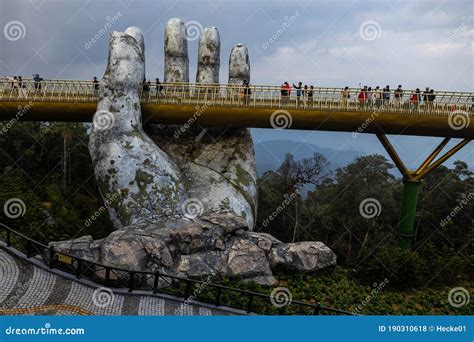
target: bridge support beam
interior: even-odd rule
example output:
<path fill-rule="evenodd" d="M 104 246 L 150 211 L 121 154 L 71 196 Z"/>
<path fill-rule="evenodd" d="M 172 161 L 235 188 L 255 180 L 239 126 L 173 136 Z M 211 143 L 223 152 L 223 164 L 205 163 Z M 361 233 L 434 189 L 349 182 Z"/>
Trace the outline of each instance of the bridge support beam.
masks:
<path fill-rule="evenodd" d="M 398 238 L 398 246 L 404 249 L 410 249 L 415 235 L 415 230 L 414 232 L 417 205 L 418 193 L 421 183 L 424 178 L 471 141 L 471 139 L 464 139 L 452 148 L 437 160 L 432 162 L 448 143 L 450 139 L 446 138 L 439 144 L 420 166 L 416 171 L 409 171 L 387 138 L 384 134 L 378 134 L 377 136 L 380 141 L 398 169 L 403 176 L 403 191 L 400 215 L 399 223 L 396 229 L 396 233 Z"/>
<path fill-rule="evenodd" d="M 401 248 L 406 249 L 411 249 L 412 241 L 415 235 L 414 229 L 417 205 L 418 193 L 421 182 L 416 180 L 411 180 L 404 178 L 403 181 L 403 193 L 402 198 L 400 215 L 399 222 L 396 232 L 398 239 L 398 244 Z"/>

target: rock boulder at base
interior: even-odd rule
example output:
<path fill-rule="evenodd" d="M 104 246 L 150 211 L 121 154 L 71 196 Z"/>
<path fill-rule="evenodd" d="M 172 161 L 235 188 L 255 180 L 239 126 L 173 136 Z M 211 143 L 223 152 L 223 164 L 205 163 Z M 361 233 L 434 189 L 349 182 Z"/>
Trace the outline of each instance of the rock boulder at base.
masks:
<path fill-rule="evenodd" d="M 301 271 L 316 271 L 336 265 L 336 254 L 322 242 L 309 242 L 284 243 L 279 244 L 272 248 L 269 255 L 270 262 L 273 267 L 283 266 L 289 268 L 295 268 Z"/>

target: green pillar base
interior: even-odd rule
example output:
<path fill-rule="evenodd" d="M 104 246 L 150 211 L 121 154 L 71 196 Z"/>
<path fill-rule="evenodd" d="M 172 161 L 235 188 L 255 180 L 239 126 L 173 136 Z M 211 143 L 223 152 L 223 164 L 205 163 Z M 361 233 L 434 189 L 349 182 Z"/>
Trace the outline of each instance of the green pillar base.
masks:
<path fill-rule="evenodd" d="M 400 217 L 399 224 L 397 228 L 396 233 L 398 237 L 398 244 L 400 248 L 406 249 L 410 249 L 414 235 L 414 228 L 417 204 L 418 191 L 421 181 L 417 181 L 405 179 L 403 179 L 403 192 Z"/>

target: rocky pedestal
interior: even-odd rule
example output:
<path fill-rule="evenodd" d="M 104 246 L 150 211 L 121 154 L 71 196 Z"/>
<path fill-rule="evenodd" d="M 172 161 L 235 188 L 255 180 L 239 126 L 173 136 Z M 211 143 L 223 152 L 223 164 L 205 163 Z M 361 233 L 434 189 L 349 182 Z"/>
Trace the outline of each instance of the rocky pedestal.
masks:
<path fill-rule="evenodd" d="M 216 279 L 227 277 L 237 277 L 264 285 L 275 285 L 276 281 L 272 273 L 271 268 L 283 268 L 314 272 L 336 264 L 336 255 L 327 246 L 320 242 L 283 243 L 269 234 L 248 231 L 246 221 L 231 214 L 216 213 L 202 216 L 192 222 L 170 222 L 169 227 L 155 225 L 141 224 L 125 227 L 114 232 L 104 239 L 94 241 L 90 235 L 75 240 L 52 243 L 56 250 L 71 254 L 106 265 L 133 270 L 153 272 L 157 270 L 163 273 L 182 277 L 205 278 L 212 275 Z"/>

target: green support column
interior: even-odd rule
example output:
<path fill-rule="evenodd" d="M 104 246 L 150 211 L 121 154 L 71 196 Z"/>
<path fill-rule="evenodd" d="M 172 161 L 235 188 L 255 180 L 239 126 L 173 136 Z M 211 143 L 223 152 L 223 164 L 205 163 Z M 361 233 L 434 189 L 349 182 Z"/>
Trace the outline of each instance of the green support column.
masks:
<path fill-rule="evenodd" d="M 410 180 L 403 178 L 403 193 L 400 218 L 398 227 L 397 228 L 397 233 L 399 240 L 399 246 L 404 249 L 410 249 L 414 235 L 414 226 L 416 213 L 417 203 L 418 191 L 421 181 L 417 180 Z"/>

